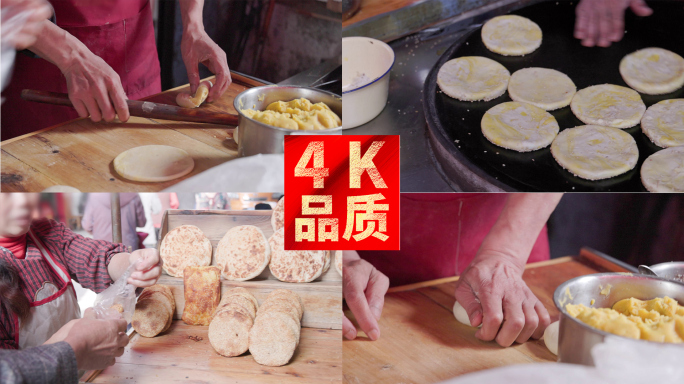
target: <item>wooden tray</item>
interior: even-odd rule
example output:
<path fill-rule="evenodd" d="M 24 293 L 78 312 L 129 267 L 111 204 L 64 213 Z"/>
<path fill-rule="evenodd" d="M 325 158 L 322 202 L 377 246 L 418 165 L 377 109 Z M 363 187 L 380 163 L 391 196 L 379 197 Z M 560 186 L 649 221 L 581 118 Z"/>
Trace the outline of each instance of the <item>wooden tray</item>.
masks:
<path fill-rule="evenodd" d="M 154 338 L 146 338 L 132 332 L 130 344 L 115 365 L 104 370 L 86 372 L 82 378 L 83 382 L 108 383 L 130 382 L 141 383 L 199 382 L 262 383 L 342 383 L 342 279 L 333 266 L 326 274 L 312 283 L 286 283 L 276 280 L 267 269 L 256 279 L 243 282 L 222 281 L 222 293 L 236 286 L 246 287 L 261 303 L 272 290 L 280 288 L 290 289 L 301 296 L 305 309 L 299 346 L 291 362 L 282 367 L 268 367 L 257 364 L 249 353 L 233 358 L 222 357 L 215 352 L 208 341 L 208 326 L 190 326 L 179 320 L 175 320 L 170 330 Z M 171 210 L 167 210 L 162 219 L 160 238 L 176 227 L 186 224 L 198 226 L 210 240 L 214 251 L 219 241 L 228 230 L 238 225 L 253 225 L 259 227 L 268 238 L 273 234 L 270 220 L 272 211 Z M 183 279 L 163 274 L 158 283 L 172 286 L 176 302 L 176 319 L 180 319 L 184 308 Z"/>
<path fill-rule="evenodd" d="M 483 342 L 474 337 L 474 328 L 459 323 L 452 313 L 457 276 L 443 279 L 393 288 L 387 294 L 380 323 L 380 340 L 371 343 L 361 330 L 356 340 L 343 342 L 344 364 L 344 383 L 435 383 L 460 375 L 485 369 L 514 364 L 556 361 L 556 356 L 549 352 L 542 341 L 531 341 L 503 349 L 494 342 Z M 574 277 L 601 272 L 627 272 L 626 268 L 602 258 L 599 254 L 584 248 L 578 257 L 566 257 L 530 264 L 526 268 L 523 277 L 529 287 L 546 307 L 553 321 L 559 320 L 559 313 L 553 302 L 553 294 L 557 286 Z M 354 322 L 353 315 L 348 309 L 344 313 Z"/>
<path fill-rule="evenodd" d="M 222 293 L 234 287 L 244 287 L 250 290 L 261 303 L 272 290 L 283 288 L 291 290 L 299 294 L 305 307 L 305 311 L 301 326 L 322 329 L 342 329 L 342 279 L 332 265 L 327 273 L 312 283 L 288 283 L 277 280 L 270 272 L 268 268 L 257 278 L 242 282 L 229 281 L 222 279 Z M 214 250 L 227 231 L 236 226 L 245 225 L 253 225 L 259 227 L 264 233 L 268 239 L 273 233 L 270 221 L 271 217 L 271 211 L 233 211 L 211 210 L 167 210 L 162 219 L 160 234 L 160 240 L 171 230 L 185 224 L 198 226 L 210 240 Z M 163 274 L 158 283 L 168 285 L 172 287 L 176 301 L 176 314 L 175 318 L 180 319 L 184 308 L 183 279 Z M 216 261 L 212 259 L 212 266 Z"/>
<path fill-rule="evenodd" d="M 22 136 L 1 142 L 1 168 L 2 176 L 1 189 L 5 192 L 39 192 L 53 185 L 65 185 L 74 187 L 83 192 L 155 192 L 163 190 L 187 178 L 237 157 L 237 145 L 228 132 L 228 126 L 162 120 L 131 117 L 128 122 L 94 123 L 88 119 L 77 119 Z M 112 161 L 121 152 L 134 147 L 153 144 L 174 146 L 186 150 L 195 160 L 195 168 L 191 173 L 181 178 L 165 182 L 155 183 L 134 182 L 122 178 L 113 170 Z M 232 100 L 244 90 L 265 84 L 232 72 L 233 83 L 220 99 L 211 104 L 206 104 L 200 107 L 212 111 L 236 113 Z M 184 85 L 143 99 L 158 103 L 175 105 L 176 94 L 189 90 L 189 85 Z"/>

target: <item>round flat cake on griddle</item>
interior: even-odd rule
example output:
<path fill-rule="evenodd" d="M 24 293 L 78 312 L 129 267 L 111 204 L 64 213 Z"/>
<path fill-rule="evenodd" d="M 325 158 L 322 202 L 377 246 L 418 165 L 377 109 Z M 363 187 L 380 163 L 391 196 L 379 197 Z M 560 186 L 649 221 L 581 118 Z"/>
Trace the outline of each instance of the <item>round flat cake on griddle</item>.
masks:
<path fill-rule="evenodd" d="M 234 281 L 243 281 L 255 278 L 265 269 L 270 260 L 271 252 L 267 239 L 261 230 L 257 227 L 249 225 L 245 225 L 232 228 L 226 233 L 217 246 L 216 255 L 216 261 L 224 278 Z"/>

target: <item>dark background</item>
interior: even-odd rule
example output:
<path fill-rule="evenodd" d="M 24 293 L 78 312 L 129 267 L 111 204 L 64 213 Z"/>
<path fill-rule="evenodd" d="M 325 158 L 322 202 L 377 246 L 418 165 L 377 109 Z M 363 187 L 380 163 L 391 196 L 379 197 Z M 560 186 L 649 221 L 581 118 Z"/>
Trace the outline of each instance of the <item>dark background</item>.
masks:
<path fill-rule="evenodd" d="M 591 194 L 569 193 L 564 196 L 551 217 L 548 225 L 551 254 L 552 258 L 578 254 L 579 250 L 582 246 L 588 246 L 635 266 L 641 264 L 650 265 L 673 260 L 684 261 L 684 196 L 680 194 L 641 194 L 595 193 Z"/>

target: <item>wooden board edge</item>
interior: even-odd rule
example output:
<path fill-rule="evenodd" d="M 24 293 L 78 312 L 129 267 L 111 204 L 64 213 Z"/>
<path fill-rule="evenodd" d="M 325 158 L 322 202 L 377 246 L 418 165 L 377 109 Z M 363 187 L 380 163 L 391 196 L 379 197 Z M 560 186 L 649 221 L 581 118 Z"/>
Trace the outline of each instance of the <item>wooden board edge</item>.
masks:
<path fill-rule="evenodd" d="M 416 290 L 422 288 L 458 281 L 459 276 L 452 276 L 433 280 L 421 282 L 400 286 L 390 288 L 387 293 L 401 292 L 411 290 Z M 526 270 L 545 266 L 563 263 L 573 260 L 576 257 L 570 256 L 563 257 L 527 264 L 525 267 Z"/>

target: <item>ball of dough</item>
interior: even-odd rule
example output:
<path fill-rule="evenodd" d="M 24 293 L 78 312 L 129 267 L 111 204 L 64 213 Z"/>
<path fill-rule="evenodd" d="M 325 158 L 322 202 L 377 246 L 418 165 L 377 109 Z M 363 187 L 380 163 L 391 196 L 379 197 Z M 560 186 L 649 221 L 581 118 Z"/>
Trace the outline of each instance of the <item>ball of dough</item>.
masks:
<path fill-rule="evenodd" d="M 657 152 L 648 157 L 644 162 L 641 168 L 641 180 L 646 189 L 651 192 L 666 192 L 671 193 L 684 192 L 684 146 L 678 146 L 665 149 Z"/>
<path fill-rule="evenodd" d="M 437 78 L 437 83 L 442 91 L 449 96 L 464 101 L 477 101 L 481 100 L 488 101 L 503 95 L 507 89 L 510 76 L 510 72 L 502 65 L 495 61 L 484 57 L 474 56 L 455 58 L 447 62 L 440 68 Z"/>
<path fill-rule="evenodd" d="M 468 315 L 466 311 L 457 300 L 454 304 L 453 308 L 453 312 L 456 319 L 461 323 L 466 325 L 471 326 L 471 324 Z"/>
<path fill-rule="evenodd" d="M 639 50 L 625 56 L 620 62 L 619 69 L 623 79 L 629 86 L 642 93 L 653 95 L 663 94 L 672 92 L 680 88 L 684 85 L 684 58 L 673 52 L 660 48 L 651 47 Z"/>
<path fill-rule="evenodd" d="M 543 336 L 544 343 L 550 352 L 557 356 L 558 354 L 559 330 L 559 320 L 550 324 L 546 329 Z"/>
<path fill-rule="evenodd" d="M 533 52 L 541 45 L 542 39 L 542 32 L 539 26 L 527 18 L 515 15 L 505 15 L 493 18 L 485 23 L 481 33 L 483 42 L 490 51 L 503 55 L 510 56 L 521 56 Z"/>
<path fill-rule="evenodd" d="M 641 119 L 641 128 L 645 135 L 655 144 L 664 148 L 684 145 L 684 99 L 673 99 L 669 100 L 664 100 L 648 108 Z"/>
<path fill-rule="evenodd" d="M 555 118 L 549 113 L 542 109 L 530 104 L 517 102 L 506 102 L 497 105 L 486 112 L 482 118 L 481 125 L 483 134 L 489 141 L 498 146 L 521 152 L 528 152 L 543 148 L 551 144 L 559 131 L 559 126 Z"/>
<path fill-rule="evenodd" d="M 638 93 L 632 89 L 610 84 L 603 84 L 588 87 L 581 90 L 576 93 L 571 102 L 571 108 L 576 117 L 586 124 L 612 127 L 617 128 L 629 128 L 634 126 L 639 123 L 646 109 L 646 107 Z"/>
<path fill-rule="evenodd" d="M 511 99 L 515 101 L 528 103 L 548 111 L 554 110 L 568 106 L 576 92 L 576 87 L 574 83 L 568 76 L 561 72 L 552 69 L 544 68 L 532 67 L 522 69 L 513 73 L 509 81 L 508 90 Z"/>
<path fill-rule="evenodd" d="M 119 154 L 113 161 L 114 168 L 119 175 L 128 180 L 144 182 L 162 182 L 179 178 L 191 172 L 194 167 L 194 160 L 187 152 L 181 149 L 169 146 L 159 145 L 149 145 L 147 146 L 135 147 Z"/>
<path fill-rule="evenodd" d="M 634 168 L 639 157 L 637 145 L 633 137 L 620 129 L 593 125 L 587 125 L 563 130 L 556 138 L 551 146 L 551 152 L 554 158 L 562 167 L 580 178 L 591 180 L 607 179 L 624 173 Z"/>

